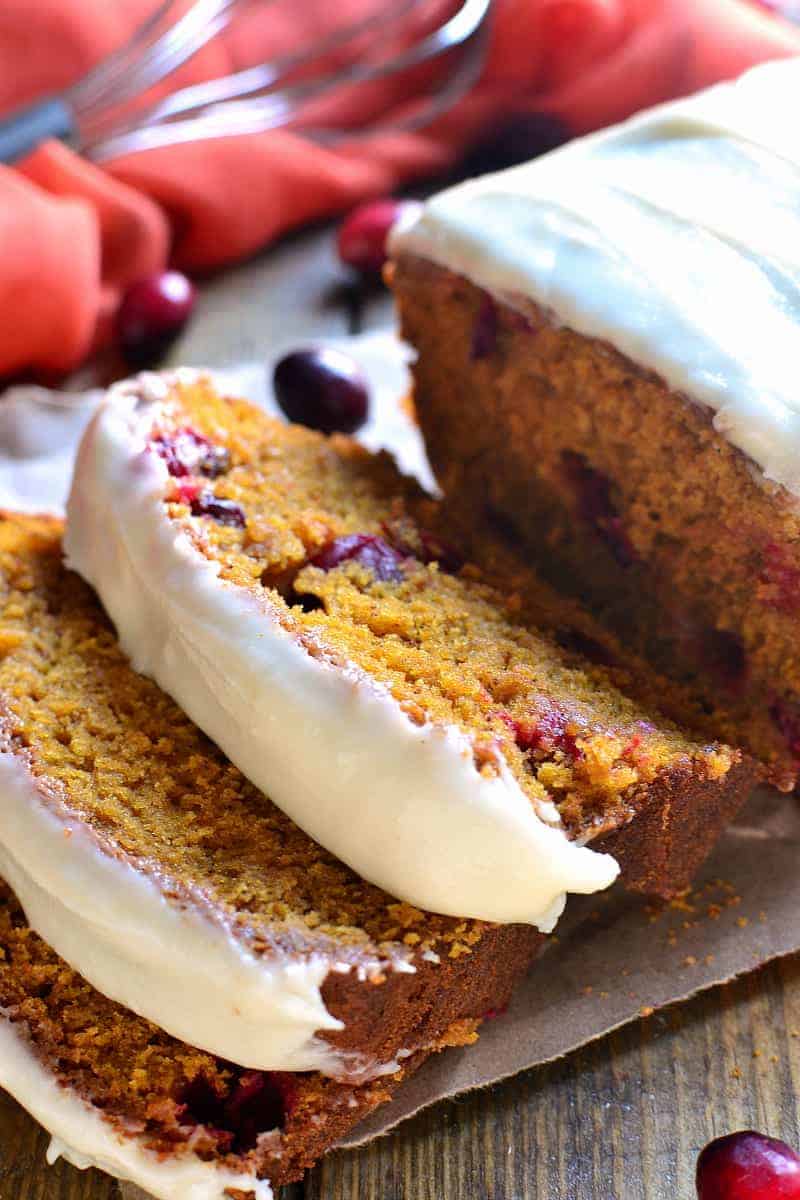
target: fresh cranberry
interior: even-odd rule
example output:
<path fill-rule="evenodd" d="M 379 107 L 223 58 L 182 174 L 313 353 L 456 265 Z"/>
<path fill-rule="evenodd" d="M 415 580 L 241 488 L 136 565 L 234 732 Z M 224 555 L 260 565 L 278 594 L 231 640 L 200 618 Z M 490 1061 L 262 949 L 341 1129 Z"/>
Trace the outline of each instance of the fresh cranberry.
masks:
<path fill-rule="evenodd" d="M 760 581 L 763 587 L 763 603 L 781 612 L 792 614 L 800 608 L 800 569 L 789 560 L 787 548 L 775 543 L 769 543 L 763 553 Z"/>
<path fill-rule="evenodd" d="M 211 492 L 200 492 L 188 500 L 193 516 L 208 517 L 219 524 L 235 527 L 244 527 L 246 523 L 244 511 L 236 502 L 225 498 L 217 497 Z"/>
<path fill-rule="evenodd" d="M 721 1137 L 708 1144 L 699 1155 L 696 1173 L 697 1200 L 800 1200 L 800 1156 L 787 1144 L 754 1131 L 744 1130 Z"/>
<path fill-rule="evenodd" d="M 484 291 L 481 296 L 480 302 L 473 326 L 470 348 L 470 358 L 476 361 L 490 356 L 496 348 L 498 324 L 498 317 L 496 304 L 490 294 Z"/>
<path fill-rule="evenodd" d="M 328 434 L 336 432 L 353 433 L 368 419 L 369 399 L 367 384 L 358 366 L 348 355 L 331 348 L 315 348 L 296 351 L 285 356 L 276 364 L 273 379 L 275 393 L 281 408 L 289 420 Z"/>
<path fill-rule="evenodd" d="M 325 546 L 309 561 L 326 572 L 348 561 L 355 561 L 367 568 L 381 581 L 399 581 L 403 578 L 402 567 L 403 558 L 387 541 L 378 535 L 364 534 L 352 534 L 334 539 Z"/>
<path fill-rule="evenodd" d="M 619 565 L 626 568 L 634 564 L 638 557 L 627 535 L 622 521 L 611 498 L 611 482 L 605 475 L 591 467 L 582 455 L 572 451 L 563 451 L 562 456 L 566 477 L 576 494 L 579 517 L 592 526 L 597 534 L 606 544 Z"/>
<path fill-rule="evenodd" d="M 170 434 L 158 434 L 152 441 L 157 452 L 165 461 L 169 474 L 174 477 L 182 477 L 199 474 L 209 478 L 214 478 L 228 470 L 230 465 L 230 455 L 226 448 L 214 444 L 209 439 L 189 428 L 182 428 Z"/>
<path fill-rule="evenodd" d="M 340 226 L 337 236 L 337 249 L 340 261 L 367 276 L 379 275 L 387 258 L 387 238 L 393 226 L 401 219 L 410 222 L 423 206 L 417 201 L 392 199 L 388 198 L 365 203 L 354 209 Z"/>
<path fill-rule="evenodd" d="M 771 718 L 785 739 L 788 749 L 795 757 L 800 758 L 800 705 L 778 697 L 769 708 Z"/>
<path fill-rule="evenodd" d="M 145 366 L 157 361 L 175 340 L 186 324 L 194 308 L 196 293 L 194 286 L 186 276 L 176 271 L 167 271 L 142 278 L 131 285 L 123 297 L 116 317 L 116 334 L 124 357 L 132 366 Z"/>

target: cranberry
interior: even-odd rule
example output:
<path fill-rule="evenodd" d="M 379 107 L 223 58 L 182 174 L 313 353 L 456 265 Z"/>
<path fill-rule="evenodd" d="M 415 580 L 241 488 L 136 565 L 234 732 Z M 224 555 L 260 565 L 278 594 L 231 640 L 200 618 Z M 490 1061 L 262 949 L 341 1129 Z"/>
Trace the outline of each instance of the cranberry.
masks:
<path fill-rule="evenodd" d="M 176 271 L 168 271 L 142 278 L 131 285 L 123 297 L 116 317 L 116 333 L 124 357 L 132 366 L 145 366 L 157 361 L 175 340 L 186 324 L 194 308 L 196 293 L 194 286 L 186 276 Z"/>
<path fill-rule="evenodd" d="M 475 361 L 492 355 L 496 347 L 498 323 L 497 309 L 494 300 L 488 292 L 483 292 L 473 326 L 470 348 L 470 358 Z"/>
<path fill-rule="evenodd" d="M 767 605 L 783 613 L 792 614 L 800 608 L 800 569 L 789 560 L 787 548 L 775 543 L 770 543 L 764 548 L 760 581 L 762 588 L 762 602 Z"/>
<path fill-rule="evenodd" d="M 235 502 L 225 498 L 217 497 L 211 492 L 206 491 L 187 498 L 193 516 L 209 517 L 219 524 L 235 527 L 244 527 L 246 523 L 245 514 L 241 507 Z"/>
<path fill-rule="evenodd" d="M 785 739 L 788 749 L 795 757 L 800 758 L 800 708 L 797 704 L 778 697 L 772 704 L 769 709 L 770 716 Z"/>
<path fill-rule="evenodd" d="M 800 1156 L 787 1144 L 754 1131 L 744 1130 L 718 1138 L 704 1148 L 698 1159 L 696 1175 L 697 1193 L 699 1200 L 800 1200 Z"/>
<path fill-rule="evenodd" d="M 402 556 L 384 539 L 378 535 L 364 534 L 343 535 L 333 540 L 326 545 L 309 561 L 326 572 L 348 561 L 355 561 L 367 568 L 381 581 L 400 581 L 403 577 L 402 568 Z"/>
<path fill-rule="evenodd" d="M 182 428 L 168 435 L 159 433 L 152 441 L 157 452 L 165 461 L 169 474 L 174 477 L 183 477 L 195 474 L 200 474 L 212 479 L 228 470 L 230 463 L 230 455 L 226 448 L 218 446 L 202 435 L 189 428 Z"/>
<path fill-rule="evenodd" d="M 581 454 L 571 451 L 563 451 L 562 456 L 566 477 L 576 494 L 579 517 L 592 526 L 597 534 L 606 544 L 619 565 L 626 568 L 634 564 L 638 558 L 611 497 L 611 482 L 605 475 L 591 467 Z"/>
<path fill-rule="evenodd" d="M 384 522 L 382 527 L 390 544 L 405 558 L 415 558 L 427 564 L 436 562 L 442 571 L 456 575 L 464 564 L 464 557 L 456 547 L 428 530 L 419 527 L 407 519 L 396 522 Z"/>
<path fill-rule="evenodd" d="M 516 719 L 507 714 L 500 714 L 501 719 L 512 729 L 517 746 L 523 751 L 537 751 L 550 754 L 559 749 L 573 759 L 578 756 L 576 736 L 568 731 L 566 716 L 554 706 L 528 719 Z"/>
<path fill-rule="evenodd" d="M 744 681 L 747 671 L 747 661 L 745 649 L 739 636 L 729 631 L 710 628 L 701 635 L 696 649 L 697 655 L 703 663 L 705 667 L 720 685 L 730 690 L 735 690 Z"/>
<path fill-rule="evenodd" d="M 327 434 L 335 432 L 352 433 L 365 423 L 368 415 L 369 403 L 367 384 L 357 364 L 346 354 L 332 348 L 316 348 L 296 351 L 285 356 L 276 365 L 273 378 L 274 388 L 278 403 L 288 419 Z"/>
<path fill-rule="evenodd" d="M 182 1106 L 181 1120 L 183 1124 L 201 1125 L 213 1133 L 220 1148 L 243 1154 L 256 1146 L 259 1134 L 283 1127 L 295 1101 L 295 1083 L 285 1072 L 240 1071 L 234 1067 L 236 1076 L 227 1095 L 203 1075 L 199 1075 L 184 1088 L 179 1101 Z"/>
<path fill-rule="evenodd" d="M 514 331 L 530 335 L 538 333 L 542 327 L 541 323 L 536 322 L 532 317 L 515 309 L 508 309 L 505 315 L 505 320 L 508 326 Z"/>
<path fill-rule="evenodd" d="M 422 208 L 418 201 L 402 201 L 389 198 L 365 203 L 355 208 L 340 226 L 337 236 L 337 251 L 342 262 L 367 276 L 379 275 L 387 258 L 387 239 L 390 231 L 400 218 L 410 221 Z"/>

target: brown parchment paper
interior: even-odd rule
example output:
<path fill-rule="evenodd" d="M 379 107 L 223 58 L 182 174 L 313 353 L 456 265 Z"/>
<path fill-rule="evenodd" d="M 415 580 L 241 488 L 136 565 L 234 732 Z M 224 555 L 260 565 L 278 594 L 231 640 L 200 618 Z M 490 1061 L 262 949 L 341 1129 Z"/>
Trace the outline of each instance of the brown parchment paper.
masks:
<path fill-rule="evenodd" d="M 443 1052 L 428 1061 L 391 1102 L 358 1127 L 340 1145 L 355 1147 L 387 1133 L 422 1109 L 475 1088 L 488 1086 L 523 1070 L 556 1059 L 645 1013 L 681 1000 L 784 955 L 800 950 L 800 802 L 764 789 L 754 794 L 739 821 L 725 833 L 689 895 L 672 905 L 654 907 L 616 887 L 601 897 L 572 897 L 556 933 L 519 988 L 506 1014 L 484 1024 L 476 1046 Z M 122 1185 L 123 1200 L 146 1200 L 138 1188 Z"/>
<path fill-rule="evenodd" d="M 400 1090 L 397 1097 L 351 1133 L 342 1146 L 357 1146 L 383 1134 L 427 1106 L 475 1088 L 487 1086 L 533 1066 L 558 1058 L 645 1013 L 678 1001 L 800 948 L 800 802 L 766 790 L 755 793 L 738 822 L 726 832 L 690 894 L 678 903 L 656 909 L 618 887 L 596 897 L 571 897 L 556 933 L 519 988 L 508 1012 L 484 1025 L 477 1045 L 436 1055 Z M 65 494 L 75 444 L 97 400 L 97 395 L 57 396 L 25 387 L 0 403 L 0 506 L 58 510 Z M 397 402 L 405 381 L 405 359 L 398 343 L 388 334 L 371 334 L 346 346 L 362 361 L 373 388 L 373 416 L 364 439 L 373 449 L 383 445 L 395 452 L 405 468 L 430 482 L 418 434 Z M 266 371 L 262 365 L 227 372 L 222 384 L 270 408 Z M 143 1192 L 129 1184 L 122 1184 L 123 1200 L 143 1200 Z"/>
<path fill-rule="evenodd" d="M 385 1133 L 426 1106 L 475 1088 L 488 1086 L 522 1070 L 558 1058 L 645 1013 L 686 998 L 778 957 L 800 950 L 800 802 L 765 789 L 754 794 L 739 822 L 727 831 L 688 896 L 668 906 L 655 907 L 617 887 L 598 897 L 571 897 L 556 933 L 517 991 L 507 1013 L 483 1025 L 476 1046 L 447 1051 L 429 1060 L 392 1101 L 351 1133 L 341 1144 L 354 1147 Z"/>

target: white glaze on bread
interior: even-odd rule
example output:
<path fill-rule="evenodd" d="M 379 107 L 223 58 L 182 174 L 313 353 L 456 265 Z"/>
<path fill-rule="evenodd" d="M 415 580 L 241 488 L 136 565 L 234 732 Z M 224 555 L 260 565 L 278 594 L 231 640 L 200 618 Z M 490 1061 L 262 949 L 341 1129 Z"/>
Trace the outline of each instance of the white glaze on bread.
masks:
<path fill-rule="evenodd" d="M 191 1152 L 179 1152 L 167 1157 L 148 1151 L 136 1136 L 122 1134 L 83 1098 L 62 1084 L 41 1063 L 25 1040 L 23 1032 L 0 1013 L 0 1086 L 11 1094 L 52 1136 L 47 1158 L 52 1165 L 60 1156 L 79 1169 L 96 1167 L 121 1180 L 135 1184 L 156 1200 L 228 1200 L 228 1189 L 237 1189 L 251 1200 L 271 1200 L 273 1194 L 269 1183 L 202 1160 Z"/>
<path fill-rule="evenodd" d="M 523 165 L 461 184 L 432 198 L 414 223 L 391 236 L 392 255 L 415 254 L 464 276 L 508 302 L 530 297 L 579 334 L 607 341 L 639 365 L 656 371 L 670 387 L 713 409 L 715 428 L 754 461 L 765 477 L 800 497 L 800 391 L 796 379 L 797 348 L 800 341 L 800 139 L 796 128 L 800 102 L 800 57 L 759 66 L 736 81 L 657 108 Z"/>

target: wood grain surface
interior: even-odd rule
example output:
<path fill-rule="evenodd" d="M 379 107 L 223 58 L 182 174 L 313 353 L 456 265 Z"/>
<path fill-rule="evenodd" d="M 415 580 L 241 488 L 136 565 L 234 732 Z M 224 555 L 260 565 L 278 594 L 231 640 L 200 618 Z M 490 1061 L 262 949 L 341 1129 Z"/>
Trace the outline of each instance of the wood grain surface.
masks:
<path fill-rule="evenodd" d="M 693 1200 L 694 1159 L 705 1141 L 720 1133 L 751 1126 L 800 1145 L 800 958 L 771 963 L 760 971 L 631 1025 L 555 1063 L 524 1073 L 501 1085 L 429 1109 L 391 1135 L 361 1149 L 331 1155 L 300 1185 L 283 1190 L 283 1200 Z M 196 320 L 171 358 L 177 362 L 214 365 L 261 358 L 270 347 L 389 323 L 392 309 L 385 294 L 346 287 L 334 260 L 330 232 L 321 230 L 291 242 L 205 286 Z M 8 1098 L 0 1094 L 0 1200 L 119 1200 L 119 1185 L 97 1172 L 81 1173 L 65 1165 L 45 1166 L 46 1135 Z"/>

